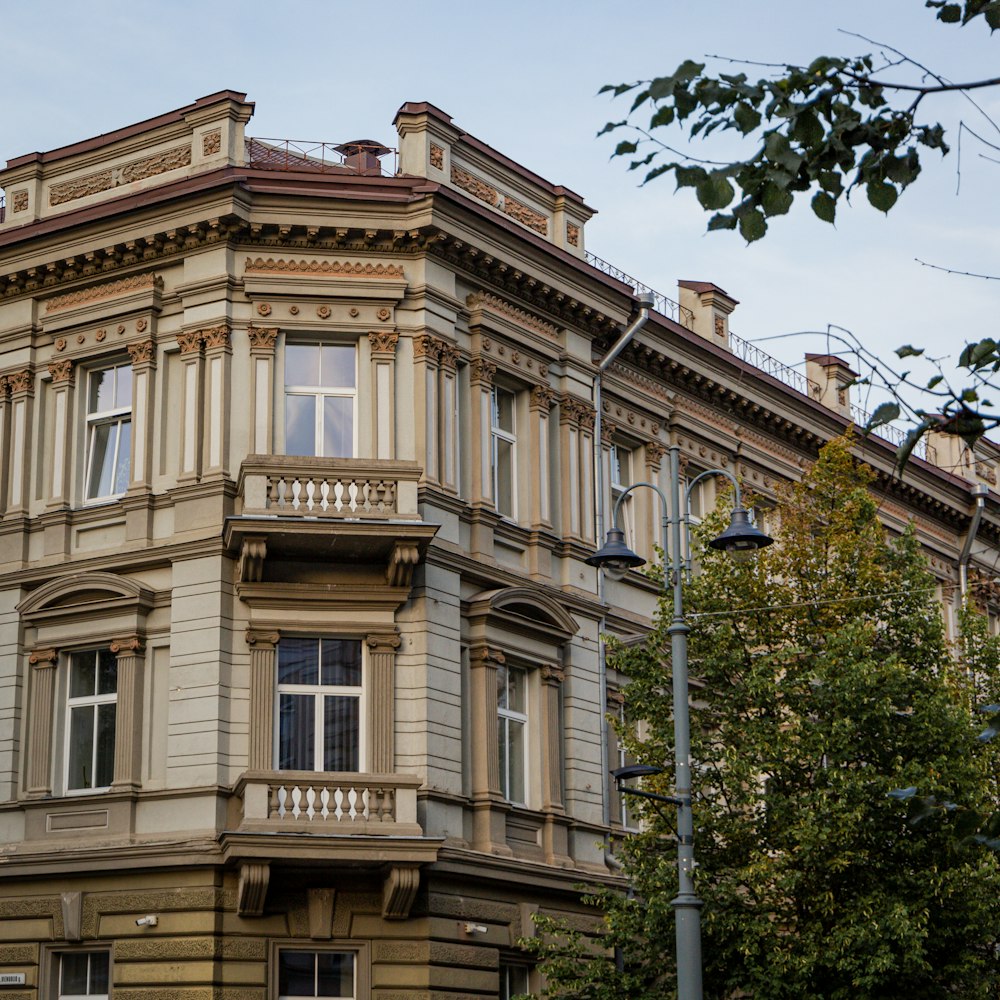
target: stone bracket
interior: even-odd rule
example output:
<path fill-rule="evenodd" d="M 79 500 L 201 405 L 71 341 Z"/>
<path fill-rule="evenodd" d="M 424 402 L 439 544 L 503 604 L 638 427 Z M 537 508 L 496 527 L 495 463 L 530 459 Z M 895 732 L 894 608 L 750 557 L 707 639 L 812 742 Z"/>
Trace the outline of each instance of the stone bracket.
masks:
<path fill-rule="evenodd" d="M 388 920 L 407 920 L 419 886 L 420 872 L 418 867 L 393 865 L 388 871 L 383 884 L 383 900 L 382 917 Z"/>
<path fill-rule="evenodd" d="M 269 863 L 253 862 L 245 862 L 241 864 L 237 896 L 237 912 L 242 916 L 262 916 L 269 883 L 270 867 Z"/>

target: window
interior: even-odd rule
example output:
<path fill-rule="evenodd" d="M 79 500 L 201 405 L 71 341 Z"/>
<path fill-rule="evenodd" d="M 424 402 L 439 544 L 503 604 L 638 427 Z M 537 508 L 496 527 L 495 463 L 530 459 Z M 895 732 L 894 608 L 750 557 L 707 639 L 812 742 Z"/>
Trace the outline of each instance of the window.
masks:
<path fill-rule="evenodd" d="M 501 962 L 499 970 L 499 1000 L 510 1000 L 514 997 L 527 994 L 531 992 L 529 984 L 529 969 L 526 965 L 509 964 Z"/>
<path fill-rule="evenodd" d="M 86 496 L 88 500 L 119 496 L 127 490 L 130 472 L 132 384 L 132 369 L 128 364 L 91 372 L 89 379 L 87 414 Z"/>
<path fill-rule="evenodd" d="M 624 767 L 636 762 L 627 751 L 622 738 L 622 734 L 627 725 L 624 702 L 609 707 L 615 721 L 611 735 L 612 743 L 612 769 Z M 633 812 L 631 796 L 622 793 L 616 782 L 612 781 L 610 790 L 612 799 L 612 821 L 617 821 L 624 830 L 637 830 L 639 826 L 637 818 Z"/>
<path fill-rule="evenodd" d="M 516 398 L 515 393 L 507 389 L 495 386 L 492 391 L 491 404 L 491 421 L 493 494 L 498 514 L 511 518 L 516 517 L 516 437 L 515 414 Z"/>
<path fill-rule="evenodd" d="M 281 770 L 356 772 L 361 770 L 361 733 L 362 657 L 360 640 L 317 638 L 283 638 L 277 648 L 278 720 L 276 738 L 277 767 Z"/>
<path fill-rule="evenodd" d="M 60 953 L 56 956 L 58 967 L 56 996 L 61 1000 L 78 997 L 107 998 L 109 994 L 110 968 L 110 954 L 105 951 L 78 951 Z"/>
<path fill-rule="evenodd" d="M 71 791 L 93 790 L 110 786 L 113 779 L 117 696 L 117 658 L 109 649 L 73 653 L 70 660 L 68 703 L 66 790 Z"/>
<path fill-rule="evenodd" d="M 350 952 L 291 950 L 282 949 L 278 955 L 278 994 L 281 999 L 288 997 L 338 998 L 355 998 L 355 955 Z"/>
<path fill-rule="evenodd" d="M 609 453 L 610 508 L 608 513 L 613 517 L 616 503 L 634 482 L 632 474 L 632 453 L 626 446 L 619 444 L 612 444 Z M 634 531 L 633 494 L 629 494 L 620 507 L 617 524 L 625 533 L 626 543 L 634 548 L 636 544 Z"/>
<path fill-rule="evenodd" d="M 501 792 L 507 800 L 519 804 L 526 803 L 525 775 L 526 733 L 527 724 L 526 701 L 527 672 L 522 668 L 500 664 L 497 669 L 497 703 L 499 764 Z"/>
<path fill-rule="evenodd" d="M 353 345 L 322 343 L 287 343 L 285 350 L 285 454 L 325 457 L 353 457 L 356 449 L 356 351 Z"/>

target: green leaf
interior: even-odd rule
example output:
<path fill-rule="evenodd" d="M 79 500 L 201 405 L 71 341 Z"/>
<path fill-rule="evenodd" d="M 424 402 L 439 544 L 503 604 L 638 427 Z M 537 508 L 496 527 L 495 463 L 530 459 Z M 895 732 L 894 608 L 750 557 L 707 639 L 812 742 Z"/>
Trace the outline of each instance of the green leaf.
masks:
<path fill-rule="evenodd" d="M 732 230 L 737 228 L 738 220 L 734 214 L 726 214 L 718 213 L 709 220 L 707 227 L 708 231 L 727 230 Z"/>
<path fill-rule="evenodd" d="M 687 82 L 695 78 L 701 74 L 705 68 L 705 64 L 696 62 L 692 60 L 685 60 L 674 73 L 673 78 L 678 82 Z"/>
<path fill-rule="evenodd" d="M 895 187 L 889 183 L 870 181 L 867 186 L 867 196 L 871 205 L 882 212 L 888 213 L 895 203 L 898 197 L 898 193 Z"/>
<path fill-rule="evenodd" d="M 714 172 L 696 186 L 696 193 L 700 204 L 707 210 L 721 209 L 727 206 L 732 200 L 734 196 L 733 186 L 721 172 Z"/>
<path fill-rule="evenodd" d="M 757 209 L 752 209 L 739 216 L 739 232 L 748 243 L 761 239 L 767 232 L 767 223 L 763 213 Z"/>
<path fill-rule="evenodd" d="M 958 23 L 962 17 L 962 10 L 960 4 L 945 4 L 939 11 L 937 16 L 942 22 L 949 23 Z"/>
<path fill-rule="evenodd" d="M 707 172 L 704 168 L 696 166 L 687 167 L 679 164 L 675 166 L 675 176 L 678 189 L 683 187 L 700 185 L 708 176 Z"/>
<path fill-rule="evenodd" d="M 915 348 L 911 345 L 905 345 L 895 350 L 895 353 L 900 359 L 912 356 L 920 356 L 924 353 L 925 349 L 921 348 Z"/>
<path fill-rule="evenodd" d="M 928 382 L 926 387 L 928 390 L 932 390 L 944 380 L 944 376 L 939 374 L 932 377 Z"/>
<path fill-rule="evenodd" d="M 663 126 L 667 126 L 673 123 L 675 116 L 675 109 L 670 105 L 660 105 L 650 119 L 649 128 L 652 129 Z"/>
<path fill-rule="evenodd" d="M 878 406 L 871 415 L 863 430 L 866 434 L 899 418 L 901 412 L 899 404 L 895 402 L 887 402 Z"/>
<path fill-rule="evenodd" d="M 636 142 L 630 141 L 620 141 L 616 147 L 613 154 L 615 156 L 620 156 L 630 154 L 636 152 L 638 146 Z"/>
<path fill-rule="evenodd" d="M 733 110 L 733 118 L 741 133 L 745 135 L 757 128 L 760 124 L 762 119 L 760 113 L 754 109 L 747 103 L 742 101 L 737 104 Z"/>
<path fill-rule="evenodd" d="M 655 101 L 660 101 L 672 94 L 676 82 L 675 77 L 670 76 L 656 78 L 650 81 L 648 88 L 648 96 Z"/>
<path fill-rule="evenodd" d="M 820 191 L 815 194 L 811 203 L 812 208 L 817 217 L 826 222 L 834 223 L 836 211 L 836 201 L 831 195 L 824 191 Z"/>
<path fill-rule="evenodd" d="M 773 184 L 766 184 L 761 199 L 762 208 L 767 216 L 785 215 L 793 205 L 794 195 L 789 191 Z"/>
<path fill-rule="evenodd" d="M 797 115 L 790 131 L 791 138 L 805 146 L 812 146 L 820 143 L 823 139 L 825 132 L 822 125 L 814 112 L 810 109 L 801 112 Z"/>

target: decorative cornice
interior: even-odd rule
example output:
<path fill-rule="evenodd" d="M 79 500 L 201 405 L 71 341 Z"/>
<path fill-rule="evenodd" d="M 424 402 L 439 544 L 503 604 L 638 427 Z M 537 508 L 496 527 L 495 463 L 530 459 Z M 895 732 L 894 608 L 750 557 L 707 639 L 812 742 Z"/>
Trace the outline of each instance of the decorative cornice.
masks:
<path fill-rule="evenodd" d="M 659 421 L 647 417 L 641 413 L 627 406 L 605 399 L 602 404 L 602 412 L 627 424 L 629 429 L 634 432 L 641 431 L 644 435 L 655 437 L 659 434 L 661 426 Z"/>
<path fill-rule="evenodd" d="M 369 343 L 372 354 L 393 355 L 395 354 L 398 339 L 398 334 L 394 332 L 384 331 L 370 331 L 368 334 Z"/>
<path fill-rule="evenodd" d="M 451 166 L 451 182 L 461 189 L 494 208 L 499 207 L 500 199 L 497 189 L 456 165 Z"/>
<path fill-rule="evenodd" d="M 253 257 L 245 260 L 245 273 L 276 273 L 341 278 L 379 278 L 404 279 L 405 275 L 402 266 L 359 261 L 293 260 Z"/>
<path fill-rule="evenodd" d="M 515 371 L 522 375 L 526 374 L 544 379 L 548 376 L 548 366 L 545 362 L 514 345 L 506 341 L 483 335 L 480 339 L 481 349 L 509 370 Z"/>
<path fill-rule="evenodd" d="M 146 289 L 153 290 L 162 288 L 162 277 L 148 273 L 128 277 L 53 297 L 46 304 L 46 314 L 51 313 L 92 302 L 115 297 Z"/>
<path fill-rule="evenodd" d="M 470 311 L 481 310 L 490 311 L 518 325 L 541 335 L 551 340 L 558 341 L 558 329 L 553 325 L 517 307 L 497 296 L 481 290 L 469 294 L 466 299 L 466 306 Z"/>
<path fill-rule="evenodd" d="M 48 363 L 48 368 L 53 384 L 61 384 L 65 383 L 72 386 L 74 381 L 73 361 L 67 358 L 53 361 Z"/>

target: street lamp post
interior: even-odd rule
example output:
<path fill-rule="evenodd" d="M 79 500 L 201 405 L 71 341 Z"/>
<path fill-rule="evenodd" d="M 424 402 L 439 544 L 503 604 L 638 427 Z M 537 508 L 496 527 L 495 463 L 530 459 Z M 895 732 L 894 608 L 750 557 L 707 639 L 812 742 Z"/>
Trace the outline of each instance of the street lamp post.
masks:
<path fill-rule="evenodd" d="M 705 476 L 720 475 L 730 480 L 734 488 L 734 507 L 729 528 L 708 544 L 738 557 L 769 545 L 774 541 L 750 523 L 736 478 L 726 470 L 712 469 L 698 475 L 688 485 L 681 505 L 680 448 L 676 443 L 670 446 L 670 480 L 671 502 L 669 506 L 663 492 L 653 483 L 637 483 L 628 487 L 617 499 L 605 546 L 585 561 L 619 580 L 629 570 L 645 563 L 644 559 L 628 548 L 617 522 L 621 504 L 632 491 L 642 487 L 654 490 L 661 502 L 662 546 L 673 594 L 673 612 L 670 626 L 675 757 L 675 795 L 664 798 L 677 806 L 678 893 L 672 902 L 675 915 L 677 958 L 678 1000 L 702 1000 L 702 978 L 700 916 L 701 900 L 696 896 L 693 877 L 694 867 L 690 727 L 688 701 L 688 625 L 684 616 L 682 587 L 684 563 L 681 532 L 689 528 L 689 508 L 691 488 Z"/>

